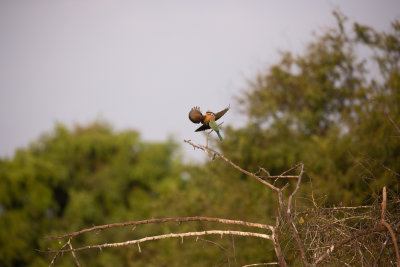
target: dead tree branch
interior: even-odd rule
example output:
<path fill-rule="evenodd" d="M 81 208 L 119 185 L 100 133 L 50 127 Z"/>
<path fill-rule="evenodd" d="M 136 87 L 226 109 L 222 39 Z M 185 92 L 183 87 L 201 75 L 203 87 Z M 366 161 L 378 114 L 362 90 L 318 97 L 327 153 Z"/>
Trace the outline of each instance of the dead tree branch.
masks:
<path fill-rule="evenodd" d="M 244 265 L 241 267 L 246 267 L 261 266 L 276 265 L 278 265 L 278 262 L 272 262 L 270 263 L 259 263 Z"/>
<path fill-rule="evenodd" d="M 276 225 L 273 230 L 272 235 L 275 252 L 277 256 L 279 264 L 282 267 L 287 267 L 287 264 L 283 255 L 278 237 L 277 230 L 279 227 L 279 219 L 280 218 L 276 217 Z"/>
<path fill-rule="evenodd" d="M 382 210 L 382 213 L 381 224 L 386 227 L 389 232 L 392 239 L 393 245 L 394 243 L 396 258 L 397 262 L 397 266 L 400 267 L 400 259 L 399 250 L 396 237 L 392 228 L 389 223 L 388 224 L 385 220 L 386 209 L 387 201 L 386 187 L 384 187 L 383 190 Z"/>
<path fill-rule="evenodd" d="M 244 226 L 270 230 L 273 231 L 273 226 L 264 224 L 247 222 L 246 221 L 223 219 L 219 218 L 207 217 L 196 216 L 197 217 L 168 218 L 159 218 L 137 221 L 133 221 L 109 224 L 96 226 L 78 231 L 77 232 L 69 233 L 57 236 L 51 236 L 46 238 L 50 240 L 59 239 L 67 237 L 73 237 L 89 232 L 98 230 L 102 230 L 115 227 L 132 226 L 155 223 L 177 222 L 181 223 L 182 222 L 198 221 L 215 222 L 226 224 L 235 225 L 240 225 Z"/>
<path fill-rule="evenodd" d="M 334 244 L 330 246 L 328 250 L 317 259 L 312 265 L 312 266 L 316 266 L 322 262 L 324 260 L 335 250 L 361 237 L 374 233 L 385 231 L 385 227 L 381 225 L 378 226 L 371 229 L 363 230 L 360 231 L 348 238 Z"/>
<path fill-rule="evenodd" d="M 275 186 L 268 182 L 264 180 L 259 176 L 244 169 L 240 167 L 227 158 L 222 154 L 213 149 L 212 149 L 207 146 L 197 145 L 193 144 L 190 140 L 183 140 L 190 145 L 195 149 L 200 149 L 209 154 L 210 151 L 219 157 L 236 169 L 245 174 L 255 179 L 278 193 L 278 198 L 281 211 L 284 215 L 287 221 L 294 236 L 299 249 L 304 266 L 309 266 L 306 254 L 305 246 L 300 237 L 297 229 L 294 223 L 291 215 L 291 211 L 292 199 L 299 189 L 304 171 L 304 164 L 300 163 L 296 165 L 284 172 L 279 176 L 275 178 L 285 178 L 284 173 L 285 174 L 300 167 L 300 172 L 297 176 L 298 181 L 297 182 L 296 187 L 289 197 L 288 201 L 287 210 L 285 207 L 282 191 L 286 188 L 287 185 L 281 188 Z M 269 175 L 266 177 L 270 177 L 269 172 L 264 169 L 265 168 L 260 168 L 259 172 L 262 171 Z M 294 178 L 291 175 L 290 178 Z"/>
<path fill-rule="evenodd" d="M 184 142 L 185 142 L 192 146 L 193 148 L 202 150 L 203 151 L 207 154 L 210 152 L 214 152 L 213 153 L 221 158 L 233 167 L 243 173 L 257 180 L 261 183 L 276 191 L 279 191 L 279 188 L 269 183 L 253 173 L 250 172 L 243 169 L 231 161 L 222 154 L 218 152 L 211 148 L 205 146 L 193 144 L 190 140 L 184 140 Z"/>
<path fill-rule="evenodd" d="M 296 186 L 296 187 L 289 197 L 287 206 L 286 210 L 285 207 L 283 197 L 282 190 L 278 190 L 278 198 L 281 211 L 284 215 L 288 223 L 296 242 L 298 247 L 300 251 L 302 261 L 304 266 L 309 266 L 309 262 L 308 262 L 306 254 L 306 250 L 303 242 L 300 237 L 299 233 L 293 221 L 293 219 L 291 213 L 291 207 L 293 198 L 299 189 L 304 171 L 304 165 L 303 163 L 299 163 L 296 167 L 300 166 L 302 168 L 301 169 Z"/>
<path fill-rule="evenodd" d="M 335 251 L 340 248 L 363 237 L 376 233 L 380 233 L 388 231 L 392 239 L 396 253 L 397 266 L 400 266 L 399 253 L 396 237 L 393 229 L 390 224 L 385 221 L 386 207 L 387 203 L 386 188 L 385 186 L 383 189 L 381 208 L 381 219 L 380 224 L 374 227 L 367 229 L 358 231 L 354 234 L 340 241 L 333 244 L 321 255 L 316 259 L 312 266 L 316 266 L 321 263 L 329 256 Z M 375 264 L 380 260 L 383 250 L 386 246 L 388 238 L 386 239 L 378 256 L 378 258 L 375 262 Z"/>
<path fill-rule="evenodd" d="M 60 253 L 61 252 L 59 252 L 55 254 L 52 259 L 49 265 L 49 267 L 54 266 L 55 266 L 55 262 L 57 258 Z M 60 249 L 61 250 L 63 250 L 65 246 L 66 247 L 68 244 L 68 243 L 70 240 L 64 244 Z"/>
<path fill-rule="evenodd" d="M 70 238 L 67 243 L 71 250 L 71 253 L 73 257 L 75 264 L 79 267 L 80 267 L 80 264 L 77 258 L 75 251 L 73 249 L 71 242 L 71 238 Z"/>
<path fill-rule="evenodd" d="M 288 223 L 296 242 L 301 255 L 301 258 L 304 266 L 309 266 L 309 265 L 306 254 L 306 250 L 303 242 L 300 237 L 299 233 L 294 223 L 290 213 L 285 208 L 282 191 L 279 191 L 278 194 L 280 209 Z"/>
<path fill-rule="evenodd" d="M 96 245 L 90 245 L 82 247 L 69 249 L 52 250 L 50 249 L 42 252 L 56 253 L 56 254 L 60 253 L 73 252 L 85 250 L 90 249 L 100 249 L 112 247 L 119 247 L 126 246 L 134 244 L 138 244 L 149 241 L 158 240 L 169 238 L 180 238 L 197 236 L 210 235 L 220 235 L 222 239 L 223 235 L 233 235 L 242 236 L 255 237 L 272 240 L 272 236 L 270 235 L 263 234 L 251 232 L 236 231 L 222 230 L 210 230 L 206 231 L 195 232 L 179 233 L 173 233 L 161 235 L 151 236 L 139 239 L 122 242 L 112 243 L 107 243 Z"/>

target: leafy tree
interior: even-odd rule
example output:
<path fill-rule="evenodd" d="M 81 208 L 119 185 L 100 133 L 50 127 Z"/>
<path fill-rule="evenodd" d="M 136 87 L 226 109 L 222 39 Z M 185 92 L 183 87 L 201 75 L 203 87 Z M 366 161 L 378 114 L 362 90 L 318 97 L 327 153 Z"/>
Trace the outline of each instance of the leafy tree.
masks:
<path fill-rule="evenodd" d="M 58 123 L 53 133 L 44 135 L 27 149 L 18 150 L 12 160 L 2 160 L 0 164 L 0 229 L 0 266 L 42 266 L 48 264 L 49 259 L 33 249 L 47 248 L 43 237 L 67 231 L 73 231 L 82 227 L 113 222 L 147 218 L 157 215 L 154 206 L 165 197 L 166 192 L 174 193 L 182 182 L 179 177 L 180 167 L 176 144 L 172 140 L 165 143 L 149 143 L 141 141 L 137 132 L 129 131 L 114 133 L 106 123 L 97 122 L 87 126 L 77 126 L 72 131 Z M 122 267 L 124 257 L 106 252 L 98 260 L 94 260 L 95 255 L 83 255 L 83 261 L 96 262 L 100 266 L 111 266 L 117 257 Z M 111 241 L 122 237 L 116 233 L 107 236 Z M 67 266 L 72 263 L 67 261 Z"/>
<path fill-rule="evenodd" d="M 299 161 L 305 162 L 307 168 L 307 172 L 312 181 L 314 191 L 327 195 L 328 202 L 333 203 L 343 202 L 356 204 L 365 201 L 385 184 L 393 188 L 397 188 L 399 177 L 400 144 L 396 130 L 390 120 L 400 122 L 399 98 L 400 94 L 399 58 L 400 54 L 400 22 L 393 22 L 390 33 L 379 33 L 368 27 L 355 23 L 351 31 L 346 30 L 346 18 L 338 12 L 334 12 L 337 22 L 337 27 L 329 29 L 308 45 L 304 53 L 295 56 L 289 52 L 284 52 L 279 63 L 270 67 L 266 73 L 260 73 L 255 80 L 249 83 L 249 90 L 244 91 L 239 98 L 240 107 L 247 116 L 247 125 L 240 129 L 228 128 L 228 138 L 221 146 L 225 154 L 234 158 L 239 165 L 251 170 L 257 170 L 258 166 L 263 164 L 272 172 L 282 171 Z M 366 54 L 373 57 L 364 58 L 359 52 L 362 46 Z M 373 72 L 374 66 L 380 71 Z"/>

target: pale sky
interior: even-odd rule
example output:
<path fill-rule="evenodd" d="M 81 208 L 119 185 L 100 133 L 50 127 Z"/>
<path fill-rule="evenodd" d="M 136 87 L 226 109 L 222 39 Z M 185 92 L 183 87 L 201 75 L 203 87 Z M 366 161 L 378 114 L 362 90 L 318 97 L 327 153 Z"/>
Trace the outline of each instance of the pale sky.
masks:
<path fill-rule="evenodd" d="M 26 1 L 1 0 L 0 8 L 0 157 L 12 156 L 16 148 L 24 147 L 44 133 L 52 130 L 56 121 L 70 126 L 75 123 L 86 124 L 99 118 L 107 120 L 116 130 L 133 129 L 140 131 L 142 138 L 149 141 L 162 141 L 173 135 L 179 143 L 184 139 L 190 139 L 198 143 L 204 143 L 204 136 L 193 131 L 199 126 L 188 121 L 188 113 L 191 107 L 200 106 L 203 111 L 210 109 L 216 112 L 231 104 L 232 109 L 224 117 L 225 124 L 231 124 L 238 116 L 233 97 L 246 87 L 246 80 L 254 78 L 259 71 L 263 72 L 279 59 L 279 50 L 288 50 L 295 53 L 301 53 L 308 42 L 313 40 L 312 32 L 320 32 L 327 27 L 334 26 L 335 20 L 331 13 L 337 6 L 350 19 L 348 26 L 355 21 L 369 25 L 379 30 L 387 30 L 394 19 L 400 19 L 400 1 L 339 0 L 287 1 L 252 0 L 154 1 L 134 1 L 80 0 L 59 1 L 49 0 Z M 183 144 L 184 152 L 191 158 L 191 149 Z"/>

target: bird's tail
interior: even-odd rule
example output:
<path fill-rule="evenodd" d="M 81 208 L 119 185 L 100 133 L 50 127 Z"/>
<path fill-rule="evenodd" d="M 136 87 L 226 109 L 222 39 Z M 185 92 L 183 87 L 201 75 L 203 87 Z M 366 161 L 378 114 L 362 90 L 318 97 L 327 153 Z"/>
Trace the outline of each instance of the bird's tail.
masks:
<path fill-rule="evenodd" d="M 217 134 L 221 142 L 222 140 L 223 142 L 223 139 L 219 131 L 216 131 Z"/>

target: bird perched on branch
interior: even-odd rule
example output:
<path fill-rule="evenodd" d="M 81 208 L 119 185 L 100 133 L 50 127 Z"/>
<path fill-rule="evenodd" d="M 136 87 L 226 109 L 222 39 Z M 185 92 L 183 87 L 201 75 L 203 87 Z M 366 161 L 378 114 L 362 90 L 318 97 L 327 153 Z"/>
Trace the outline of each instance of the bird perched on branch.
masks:
<path fill-rule="evenodd" d="M 201 113 L 200 108 L 196 106 L 196 107 L 192 108 L 189 113 L 189 119 L 194 123 L 199 124 L 197 123 L 202 123 L 202 126 L 195 130 L 196 132 L 205 130 L 210 129 L 210 128 L 216 132 L 220 140 L 222 141 L 223 139 L 219 131 L 218 124 L 214 121 L 216 121 L 220 118 L 229 110 L 230 106 L 229 106 L 223 110 L 217 113 L 214 113 L 210 111 L 206 111 L 206 114 L 204 115 Z"/>

